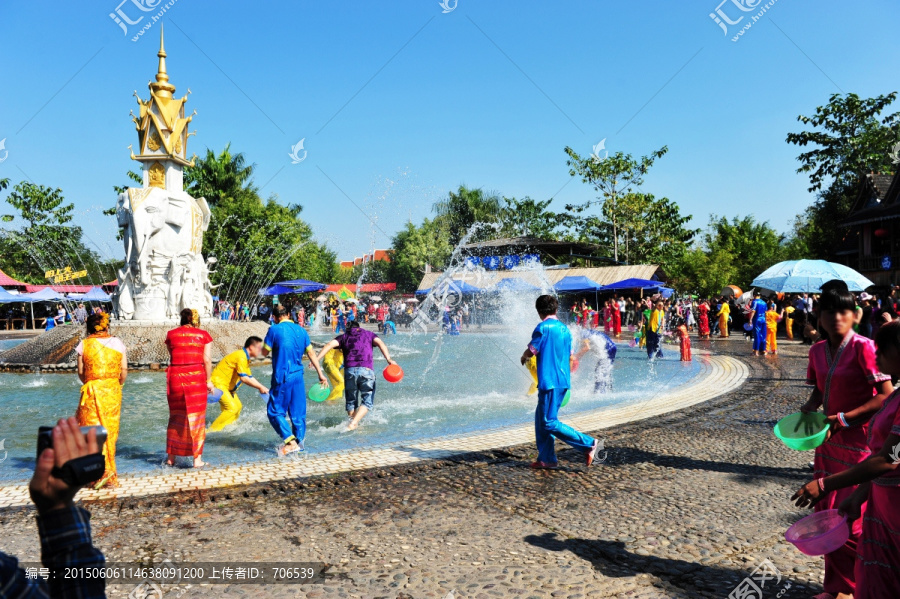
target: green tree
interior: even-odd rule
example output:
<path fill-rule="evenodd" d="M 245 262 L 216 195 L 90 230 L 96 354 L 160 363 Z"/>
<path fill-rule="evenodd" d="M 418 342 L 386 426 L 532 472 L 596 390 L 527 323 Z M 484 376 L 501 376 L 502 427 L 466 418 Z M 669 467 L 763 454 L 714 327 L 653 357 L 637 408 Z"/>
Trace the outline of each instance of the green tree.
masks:
<path fill-rule="evenodd" d="M 549 241 L 559 239 L 558 229 L 563 217 L 547 209 L 553 200 L 537 201 L 527 196 L 523 199 L 509 198 L 503 198 L 500 216 L 502 225 L 497 237 L 532 237 Z"/>
<path fill-rule="evenodd" d="M 651 194 L 633 192 L 623 195 L 619 206 L 628 211 L 624 221 L 627 225 L 622 228 L 623 234 L 625 261 L 630 264 L 639 263 L 650 263 L 659 264 L 666 268 L 682 259 L 700 230 L 686 227 L 692 218 L 691 215 L 681 215 L 679 205 L 667 198 L 657 198 Z"/>
<path fill-rule="evenodd" d="M 805 249 L 811 257 L 829 258 L 845 236 L 847 230 L 839 224 L 848 216 L 858 192 L 860 182 L 868 172 L 888 173 L 893 171 L 889 150 L 900 138 L 900 113 L 895 112 L 882 117 L 882 113 L 897 98 L 897 92 L 862 100 L 857 94 L 832 94 L 827 105 L 817 107 L 814 116 L 799 115 L 797 120 L 813 129 L 787 135 L 786 143 L 813 148 L 798 155 L 800 166 L 796 172 L 809 174 L 810 184 L 809 191 L 817 194 L 815 202 L 794 221 L 794 236 L 799 242 L 793 249 Z"/>
<path fill-rule="evenodd" d="M 454 248 L 475 223 L 496 223 L 501 219 L 502 201 L 499 195 L 494 192 L 485 192 L 480 188 L 471 190 L 462 184 L 456 192 L 450 191 L 447 197 L 435 203 L 432 207 L 437 219 L 445 224 L 450 236 L 450 242 Z M 473 234 L 469 241 L 477 241 L 493 236 L 492 232 L 485 230 L 480 230 Z"/>
<path fill-rule="evenodd" d="M 731 278 L 723 284 L 734 284 L 744 290 L 749 289 L 752 280 L 769 267 L 785 258 L 785 237 L 773 229 L 768 222 L 757 222 L 753 216 L 747 216 L 742 218 L 734 217 L 730 222 L 727 218 L 711 215 L 704 242 L 707 252 L 711 257 L 711 263 L 732 264 L 726 271 Z"/>
<path fill-rule="evenodd" d="M 335 253 L 326 246 L 315 241 L 311 227 L 300 217 L 303 209 L 299 204 L 282 204 L 275 194 L 263 201 L 252 181 L 253 167 L 247 164 L 242 153 L 231 154 L 230 143 L 219 155 L 210 150 L 191 167 L 185 169 L 186 190 L 195 197 L 205 197 L 210 205 L 212 215 L 211 224 L 204 237 L 204 253 L 218 261 L 211 278 L 220 296 L 231 301 L 247 301 L 255 297 L 260 288 L 274 281 L 301 278 L 328 283 L 336 279 L 339 271 Z"/>
<path fill-rule="evenodd" d="M 619 152 L 602 159 L 595 156 L 582 157 L 570 147 L 565 147 L 570 176 L 580 176 L 582 181 L 591 185 L 597 193 L 597 198 L 579 205 L 566 205 L 566 210 L 571 213 L 569 226 L 579 232 L 580 236 L 603 243 L 608 242 L 612 247 L 614 260 L 619 261 L 620 247 L 623 237 L 627 237 L 628 231 L 636 226 L 636 220 L 629 210 L 629 204 L 619 201 L 635 187 L 639 187 L 643 182 L 643 178 L 657 159 L 665 155 L 668 150 L 666 145 L 637 161 L 631 154 Z M 601 208 L 600 214 L 589 214 L 590 209 L 599 204 Z"/>
<path fill-rule="evenodd" d="M 82 240 L 83 233 L 81 228 L 72 224 L 74 205 L 66 202 L 61 189 L 55 189 L 23 180 L 16 185 L 6 198 L 6 202 L 15 209 L 16 213 L 2 215 L 3 222 L 22 221 L 21 228 L 5 231 L 0 249 L 0 267 L 11 276 L 32 283 L 45 283 L 44 274 L 46 270 L 70 267 L 75 271 L 86 270 L 86 281 L 95 284 L 109 280 L 111 273 L 105 263 L 101 263 L 98 255 L 86 247 Z M 0 183 L 0 188 L 8 188 L 8 179 Z"/>
<path fill-rule="evenodd" d="M 259 193 L 251 184 L 255 166 L 247 163 L 243 153 L 231 154 L 230 143 L 217 155 L 212 149 L 207 149 L 206 155 L 201 159 L 196 160 L 194 166 L 186 168 L 184 174 L 184 186 L 186 191 L 196 198 L 205 197 L 209 205 L 213 207 L 227 198 L 234 198 L 246 193 Z"/>
<path fill-rule="evenodd" d="M 426 218 L 419 227 L 410 222 L 392 239 L 392 259 L 390 271 L 393 281 L 397 283 L 399 292 L 411 292 L 417 288 L 428 265 L 437 270 L 443 269 L 452 254 L 454 246 L 450 241 L 451 236 L 446 223 L 438 219 L 430 220 Z"/>

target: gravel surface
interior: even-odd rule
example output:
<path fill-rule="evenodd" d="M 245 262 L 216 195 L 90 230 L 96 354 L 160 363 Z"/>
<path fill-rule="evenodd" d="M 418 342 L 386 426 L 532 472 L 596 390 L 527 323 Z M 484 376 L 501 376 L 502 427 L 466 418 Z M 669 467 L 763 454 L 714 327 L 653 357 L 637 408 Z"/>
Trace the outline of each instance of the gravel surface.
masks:
<path fill-rule="evenodd" d="M 533 444 L 471 454 L 461 458 L 326 477 L 169 496 L 91 504 L 95 540 L 111 562 L 171 558 L 179 562 L 243 562 L 314 561 L 329 564 L 323 583 L 300 585 L 215 585 L 165 588 L 165 597 L 287 597 L 446 598 L 534 597 L 725 598 L 762 560 L 770 560 L 780 572 L 781 582 L 769 581 L 764 590 L 765 599 L 807 597 L 821 591 L 822 559 L 804 556 L 782 538 L 787 527 L 806 513 L 787 501 L 794 490 L 812 477 L 806 466 L 813 454 L 790 451 L 779 443 L 770 430 L 778 418 L 794 411 L 805 399 L 806 347 L 783 342 L 778 358 L 753 358 L 743 340 L 694 342 L 695 346 L 746 357 L 753 374 L 740 391 L 678 413 L 597 432 L 609 449 L 606 462 L 586 470 L 582 456 L 560 447 L 561 471 L 535 472 L 526 467 L 535 456 Z M 39 549 L 32 511 L 21 509 L 0 513 L 5 550 L 26 561 L 37 561 Z M 109 586 L 110 597 L 127 597 L 135 585 Z"/>

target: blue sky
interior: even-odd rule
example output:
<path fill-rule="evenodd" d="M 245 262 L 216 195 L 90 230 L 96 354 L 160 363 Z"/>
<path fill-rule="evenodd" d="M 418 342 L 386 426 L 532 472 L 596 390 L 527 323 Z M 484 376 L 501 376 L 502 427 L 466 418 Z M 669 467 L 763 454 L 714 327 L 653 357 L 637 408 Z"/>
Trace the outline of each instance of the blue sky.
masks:
<path fill-rule="evenodd" d="M 730 38 L 767 3 L 756 0 L 726 0 L 720 9 L 733 20 L 746 16 L 725 35 L 709 16 L 720 1 L 643 2 L 462 0 L 446 15 L 437 0 L 381 2 L 249 2 L 178 0 L 164 13 L 168 73 L 180 96 L 191 88 L 189 107 L 197 110 L 188 151 L 221 150 L 228 141 L 258 167 L 255 182 L 287 203 L 300 203 L 317 236 L 346 259 L 389 244 L 389 237 L 407 220 L 429 216 L 432 203 L 462 183 L 512 196 L 553 197 L 556 209 L 591 198 L 591 188 L 568 176 L 563 149 L 568 145 L 585 154 L 604 137 L 606 149 L 644 155 L 666 144 L 670 150 L 646 178 L 643 190 L 675 200 L 699 227 L 705 225 L 711 212 L 730 216 L 751 214 L 785 231 L 791 218 L 812 201 L 805 176 L 796 174 L 798 148 L 784 143 L 787 132 L 801 130 L 797 119 L 840 91 L 872 96 L 900 89 L 891 74 L 900 50 L 889 28 L 872 25 L 897 21 L 900 6 L 887 0 L 803 3 L 779 0 L 735 43 Z M 112 219 L 99 213 L 116 202 L 112 186 L 124 183 L 136 134 L 128 114 L 136 106 L 132 90 L 148 98 L 147 83 L 156 72 L 159 22 L 134 42 L 132 38 L 166 2 L 142 0 L 156 9 L 142 13 L 131 0 L 59 3 L 6 1 L 0 7 L 4 86 L 0 96 L 0 135 L 9 153 L 0 165 L 0 176 L 58 187 L 76 204 L 78 222 L 105 254 L 120 255 Z M 132 20 L 145 16 L 125 34 L 109 16 L 117 7 Z M 293 165 L 288 152 L 302 138 L 307 159 Z M 741 2 L 757 9 L 744 13 L 735 7 Z"/>

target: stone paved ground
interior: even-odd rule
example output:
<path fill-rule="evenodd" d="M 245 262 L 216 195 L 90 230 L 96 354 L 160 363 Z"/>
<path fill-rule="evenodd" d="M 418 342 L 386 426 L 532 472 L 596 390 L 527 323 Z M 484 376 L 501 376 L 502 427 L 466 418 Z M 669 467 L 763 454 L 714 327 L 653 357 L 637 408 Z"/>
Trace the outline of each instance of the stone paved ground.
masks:
<path fill-rule="evenodd" d="M 714 351 L 745 356 L 753 374 L 740 391 L 677 413 L 600 432 L 610 450 L 605 464 L 585 470 L 580 456 L 567 449 L 560 450 L 561 472 L 534 472 L 527 468 L 536 451 L 529 445 L 477 453 L 460 458 L 310 479 L 177 495 L 91 504 L 96 542 L 111 561 L 170 555 L 183 562 L 222 561 L 323 561 L 330 565 L 326 582 L 312 585 L 214 585 L 165 590 L 167 597 L 275 597 L 445 598 L 452 590 L 456 598 L 539 597 L 725 598 L 756 565 L 769 558 L 781 572 L 782 580 L 764 587 L 766 599 L 807 597 L 821 590 L 822 559 L 803 556 L 783 540 L 783 531 L 803 514 L 787 501 L 793 490 L 812 476 L 806 465 L 812 454 L 788 451 L 771 434 L 773 423 L 805 401 L 805 347 L 784 344 L 779 358 L 753 359 L 744 341 L 715 342 Z M 31 511 L 15 509 L 0 513 L 5 550 L 31 562 L 38 559 L 36 531 Z M 110 587 L 110 596 L 127 597 L 133 586 Z"/>

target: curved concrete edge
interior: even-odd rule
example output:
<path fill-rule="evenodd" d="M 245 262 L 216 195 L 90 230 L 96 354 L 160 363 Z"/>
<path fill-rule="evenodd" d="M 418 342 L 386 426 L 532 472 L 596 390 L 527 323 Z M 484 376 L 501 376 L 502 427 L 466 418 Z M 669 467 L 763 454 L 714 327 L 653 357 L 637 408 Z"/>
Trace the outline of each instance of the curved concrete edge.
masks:
<path fill-rule="evenodd" d="M 194 471 L 180 470 L 170 473 L 120 477 L 121 488 L 101 491 L 82 490 L 76 498 L 85 501 L 98 501 L 141 497 L 179 492 L 188 492 L 325 475 L 415 463 L 435 459 L 444 459 L 472 452 L 495 449 L 534 442 L 534 426 L 529 424 L 478 431 L 470 434 L 408 444 L 396 444 L 302 456 L 297 459 L 280 459 Z M 687 383 L 668 393 L 660 391 L 642 402 L 593 410 L 565 418 L 566 422 L 583 431 L 595 431 L 656 416 L 692 406 L 736 390 L 749 376 L 749 367 L 736 358 L 695 351 L 695 358 L 701 363 L 700 372 Z M 0 486 L 0 508 L 27 506 L 31 504 L 26 485 Z"/>

